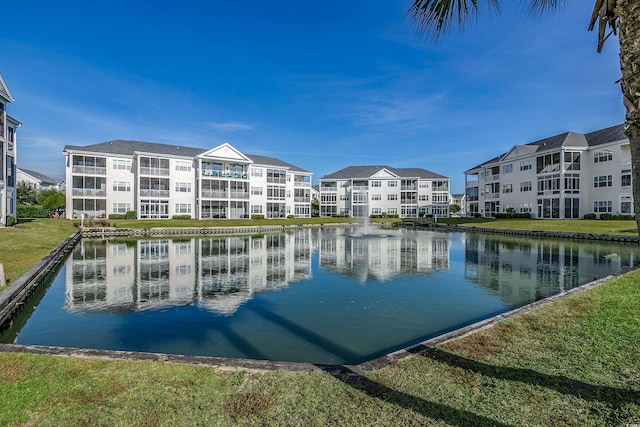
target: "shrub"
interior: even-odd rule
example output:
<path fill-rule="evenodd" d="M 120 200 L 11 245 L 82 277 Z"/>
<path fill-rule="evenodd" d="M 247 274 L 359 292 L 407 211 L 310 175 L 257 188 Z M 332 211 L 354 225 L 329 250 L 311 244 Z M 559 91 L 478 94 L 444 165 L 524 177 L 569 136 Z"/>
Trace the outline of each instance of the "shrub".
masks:
<path fill-rule="evenodd" d="M 587 220 L 592 220 L 597 218 L 595 217 L 597 217 L 595 213 L 588 213 L 590 214 L 585 214 L 583 218 Z"/>
<path fill-rule="evenodd" d="M 37 205 L 17 205 L 16 209 L 16 213 L 18 218 L 47 218 L 51 217 L 52 211 L 51 209 L 45 209 L 41 206 Z"/>
<path fill-rule="evenodd" d="M 110 225 L 109 219 L 103 218 L 98 218 L 100 219 L 95 219 L 94 224 L 95 226 L 100 227 L 109 227 Z M 86 222 L 85 223 L 86 225 Z"/>
<path fill-rule="evenodd" d="M 251 217 L 251 219 L 255 220 L 259 220 L 264 219 L 264 215 L 262 214 L 252 214 Z"/>
<path fill-rule="evenodd" d="M 292 214 L 288 214 L 290 215 L 287 215 L 287 219 L 293 219 L 296 217 Z"/>
<path fill-rule="evenodd" d="M 6 226 L 12 226 L 16 224 L 16 218 L 12 216 L 7 216 L 6 219 Z"/>
<path fill-rule="evenodd" d="M 602 220 L 611 220 L 613 219 L 613 215 L 609 213 L 601 213 L 599 219 Z"/>
<path fill-rule="evenodd" d="M 125 214 L 109 214 L 108 218 L 111 219 L 125 219 Z"/>
<path fill-rule="evenodd" d="M 175 215 L 171 218 L 173 219 L 178 220 L 189 220 L 191 219 L 191 215 L 187 214 L 180 214 L 179 215 Z"/>
<path fill-rule="evenodd" d="M 125 219 L 135 219 L 137 218 L 137 214 L 136 211 L 127 211 L 125 214 Z"/>

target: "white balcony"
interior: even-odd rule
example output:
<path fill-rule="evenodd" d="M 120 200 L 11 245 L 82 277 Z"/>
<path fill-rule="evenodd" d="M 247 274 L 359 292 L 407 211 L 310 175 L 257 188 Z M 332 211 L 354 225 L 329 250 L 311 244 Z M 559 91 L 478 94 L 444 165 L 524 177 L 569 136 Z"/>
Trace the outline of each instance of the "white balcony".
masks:
<path fill-rule="evenodd" d="M 140 169 L 140 174 L 142 175 L 153 176 L 170 176 L 170 169 L 166 168 L 152 167 L 145 167 L 141 166 Z"/>
<path fill-rule="evenodd" d="M 165 198 L 169 198 L 170 192 L 169 190 L 144 189 L 140 189 L 140 197 L 154 197 Z"/>
<path fill-rule="evenodd" d="M 72 170 L 73 174 L 96 175 L 106 175 L 106 167 L 92 166 L 87 166 L 73 165 Z"/>
<path fill-rule="evenodd" d="M 106 197 L 106 190 L 102 189 L 91 189 L 77 188 L 73 188 L 72 191 L 72 196 L 75 197 Z"/>

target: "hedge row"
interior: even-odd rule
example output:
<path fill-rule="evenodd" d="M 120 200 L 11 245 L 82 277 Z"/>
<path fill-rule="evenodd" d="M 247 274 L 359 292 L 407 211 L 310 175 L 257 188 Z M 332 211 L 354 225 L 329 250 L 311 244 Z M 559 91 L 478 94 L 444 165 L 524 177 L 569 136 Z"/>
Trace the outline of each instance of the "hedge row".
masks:
<path fill-rule="evenodd" d="M 51 209 L 46 209 L 39 205 L 16 205 L 16 213 L 18 218 L 50 218 L 53 212 Z"/>

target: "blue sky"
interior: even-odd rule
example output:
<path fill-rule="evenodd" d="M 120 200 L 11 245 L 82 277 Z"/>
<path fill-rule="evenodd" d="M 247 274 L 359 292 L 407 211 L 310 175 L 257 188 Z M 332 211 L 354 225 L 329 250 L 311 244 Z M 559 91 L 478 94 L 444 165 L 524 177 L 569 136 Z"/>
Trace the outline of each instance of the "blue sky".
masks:
<path fill-rule="evenodd" d="M 544 17 L 530 17 L 518 2 L 505 1 L 500 16 L 484 10 L 477 22 L 436 42 L 418 33 L 412 20 L 405 15 L 411 1 L 367 0 L 326 0 L 322 2 L 287 0 L 112 1 L 106 2 L 28 0 L 3 4 L 3 30 L 0 34 L 0 70 L 15 99 L 7 112 L 24 124 L 18 134 L 18 166 L 39 171 L 52 177 L 64 177 L 63 146 L 127 139 L 209 148 L 228 142 L 243 152 L 276 157 L 314 172 L 314 184 L 322 176 L 351 165 L 386 164 L 395 167 L 421 167 L 452 178 L 452 192 L 464 192 L 464 170 L 518 145 L 567 131 L 589 132 L 625 121 L 619 85 L 618 39 L 610 38 L 601 54 L 596 53 L 596 34 L 586 31 L 593 1 L 571 0 L 560 12 Z"/>

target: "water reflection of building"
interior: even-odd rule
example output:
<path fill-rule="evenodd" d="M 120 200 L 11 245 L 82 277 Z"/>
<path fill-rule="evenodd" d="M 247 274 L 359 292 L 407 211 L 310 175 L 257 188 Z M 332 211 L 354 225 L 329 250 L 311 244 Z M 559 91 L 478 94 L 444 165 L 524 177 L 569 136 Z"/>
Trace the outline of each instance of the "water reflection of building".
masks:
<path fill-rule="evenodd" d="M 120 242 L 81 241 L 67 260 L 66 294 L 66 305 L 69 310 L 98 310 L 103 309 L 128 311 L 143 310 L 168 306 L 196 304 L 222 314 L 230 314 L 256 293 L 285 287 L 294 282 L 311 276 L 311 230 L 301 230 L 294 234 L 287 234 L 214 238 L 202 238 L 147 240 Z"/>
<path fill-rule="evenodd" d="M 626 267 L 633 266 L 637 259 L 632 251 L 617 253 L 613 246 L 601 243 L 592 243 L 569 241 L 535 240 L 467 234 L 465 241 L 465 277 L 497 293 L 509 305 L 518 306 L 567 290 Z"/>
<path fill-rule="evenodd" d="M 449 268 L 449 241 L 447 235 L 435 235 L 423 233 L 412 233 L 394 234 L 382 237 L 352 237 L 331 231 L 327 233 L 322 233 L 319 243 L 320 263 L 321 267 L 358 276 L 362 282 L 370 278 L 385 281 L 399 275 L 420 274 Z"/>

